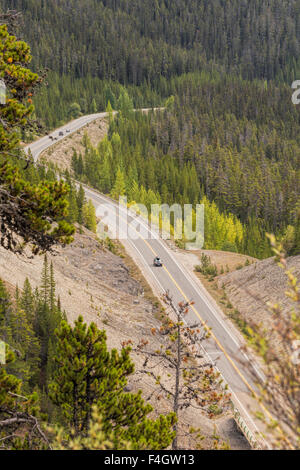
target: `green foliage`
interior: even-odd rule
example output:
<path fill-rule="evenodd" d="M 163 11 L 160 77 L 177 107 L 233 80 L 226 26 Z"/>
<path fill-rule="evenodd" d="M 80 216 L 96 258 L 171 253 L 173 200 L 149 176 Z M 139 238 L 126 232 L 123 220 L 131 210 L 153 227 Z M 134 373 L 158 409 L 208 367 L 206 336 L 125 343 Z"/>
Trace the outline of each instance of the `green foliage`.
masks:
<path fill-rule="evenodd" d="M 15 302 L 11 302 L 4 285 L 0 279 L 0 338 L 4 340 L 15 353 L 16 357 L 12 363 L 7 365 L 7 371 L 22 380 L 23 392 L 30 393 L 38 386 L 42 392 L 46 389 L 51 378 L 54 364 L 53 358 L 56 342 L 55 330 L 65 317 L 58 302 L 55 291 L 54 267 L 52 263 L 49 264 L 47 256 L 45 256 L 42 271 L 40 288 L 33 292 L 29 280 L 26 278 L 22 291 L 16 290 Z"/>
<path fill-rule="evenodd" d="M 15 408 L 17 401 L 13 394 L 17 394 L 20 393 L 21 385 L 21 381 L 14 376 L 7 373 L 6 368 L 2 365 L 0 365 L 0 409 L 8 408 L 12 410 Z M 6 355 L 6 364 L 8 365 L 12 363 L 14 359 L 14 356 L 7 346 Z"/>
<path fill-rule="evenodd" d="M 8 162 L 14 150 L 16 158 L 19 153 L 20 129 L 26 129 L 29 125 L 29 118 L 33 111 L 32 96 L 41 79 L 27 68 L 31 60 L 30 49 L 26 43 L 16 40 L 16 37 L 9 34 L 5 25 L 0 25 L 0 78 L 4 79 L 7 90 L 7 98 L 5 104 L 0 105 L 0 193 L 1 245 L 10 250 L 21 251 L 22 247 L 20 240 L 33 245 L 33 251 L 46 250 L 56 243 L 70 243 L 74 229 L 63 220 L 66 210 L 66 196 L 69 188 L 62 182 L 41 182 L 37 184 L 33 184 L 23 178 L 17 166 Z"/>
<path fill-rule="evenodd" d="M 37 403 L 38 397 L 35 393 L 26 397 L 21 395 L 22 381 L 7 372 L 8 367 L 12 368 L 15 357 L 9 348 L 7 348 L 6 354 L 6 365 L 0 365 L 0 420 L 1 424 L 0 435 L 2 449 L 11 450 L 44 450 L 49 447 L 47 439 L 41 428 L 37 418 L 39 415 L 39 408 Z"/>
<path fill-rule="evenodd" d="M 33 92 L 40 80 L 38 76 L 32 72 L 27 68 L 31 60 L 30 49 L 28 45 L 22 41 L 17 41 L 16 37 L 8 33 L 6 25 L 0 25 L 0 78 L 4 80 L 7 90 L 6 104 L 0 105 L 0 117 L 1 121 L 0 130 L 0 149 L 1 153 L 14 150 L 19 141 L 19 134 L 18 129 L 26 125 L 29 117 L 33 110 L 32 101 Z"/>
<path fill-rule="evenodd" d="M 251 171 L 241 176 L 238 160 L 242 159 L 245 166 L 245 157 L 241 154 L 236 154 L 237 161 L 234 167 L 230 166 L 233 158 L 231 150 L 225 146 L 216 151 L 210 148 L 208 153 L 204 151 L 195 155 L 195 148 L 191 141 L 183 148 L 184 136 L 179 143 L 180 131 L 177 126 L 168 139 L 170 147 L 165 147 L 163 137 L 175 123 L 174 119 L 165 126 L 165 122 L 172 117 L 170 113 L 157 113 L 146 115 L 137 112 L 126 119 L 118 115 L 111 124 L 109 132 L 109 139 L 105 138 L 96 149 L 89 145 L 85 147 L 84 155 L 74 154 L 72 165 L 75 177 L 116 198 L 125 194 L 130 205 L 137 203 L 144 204 L 149 211 L 151 204 L 169 203 L 189 204 L 202 203 L 205 207 L 205 248 L 244 253 L 260 258 L 271 256 L 270 246 L 265 236 L 265 230 L 274 220 L 278 226 L 279 218 L 293 220 L 293 207 L 290 215 L 282 211 L 277 215 L 278 207 L 270 203 L 265 182 L 260 183 L 265 186 L 264 191 L 259 191 L 256 181 L 255 192 L 252 187 L 253 165 L 257 167 L 256 175 L 260 174 L 258 163 L 251 159 Z M 229 165 L 227 184 L 223 184 L 223 173 L 220 169 L 216 170 L 220 156 L 224 159 L 224 169 Z M 268 181 L 270 193 L 274 191 L 273 184 L 279 185 L 278 178 L 270 174 Z M 244 187 L 237 182 L 242 177 L 247 183 L 247 195 Z M 261 217 L 255 218 L 252 214 L 261 209 Z M 291 177 L 291 188 L 296 184 L 292 172 Z M 296 202 L 297 197 L 294 189 L 293 196 Z M 272 166 L 268 163 L 270 172 L 273 172 Z M 203 197 L 203 191 L 211 195 Z M 170 150 L 178 145 L 177 151 Z M 179 147 L 184 149 L 182 156 Z M 188 82 L 192 77 L 185 77 Z M 257 205 L 251 202 L 255 199 Z M 281 225 L 285 224 L 283 219 Z"/>
<path fill-rule="evenodd" d="M 129 118 L 133 111 L 133 103 L 129 96 L 127 91 L 125 89 L 121 89 L 121 92 L 117 103 L 117 107 L 120 112 L 124 118 Z"/>
<path fill-rule="evenodd" d="M 10 307 L 10 301 L 9 296 L 2 280 L 0 278 L 0 328 L 4 327 L 6 318 Z"/>
<path fill-rule="evenodd" d="M 39 410 L 37 402 L 38 398 L 36 392 L 25 397 L 20 394 L 33 388 L 33 377 L 37 373 L 39 362 L 39 345 L 31 324 L 17 302 L 14 308 L 2 281 L 0 279 L 0 340 L 5 342 L 5 364 L 0 364 L 0 431 L 1 447 L 5 449 L 22 449 L 29 448 L 34 449 L 46 447 L 46 441 L 40 442 L 43 440 L 36 417 Z"/>
<path fill-rule="evenodd" d="M 115 437 L 113 433 L 107 434 L 104 430 L 103 420 L 98 411 L 96 405 L 92 411 L 92 416 L 87 435 L 80 436 L 76 436 L 73 431 L 70 436 L 65 432 L 63 428 L 58 428 L 51 429 L 55 436 L 53 442 L 53 448 L 56 450 L 110 450 L 131 450 L 132 448 L 131 443 L 123 441 Z"/>
<path fill-rule="evenodd" d="M 109 100 L 108 103 L 106 107 L 106 112 L 108 113 L 109 117 L 109 123 L 110 125 L 113 119 L 113 109 Z"/>
<path fill-rule="evenodd" d="M 18 307 L 15 309 L 11 309 L 10 313 L 7 319 L 5 328 L 0 328 L 0 334 L 8 345 L 16 352 L 16 360 L 10 364 L 7 365 L 7 371 L 22 380 L 24 386 L 24 390 L 30 391 L 32 384 L 34 383 L 39 372 L 40 362 L 39 351 L 40 353 L 40 346 L 39 341 L 35 333 L 33 324 L 28 319 L 24 312 Z"/>
<path fill-rule="evenodd" d="M 174 107 L 175 101 L 175 97 L 172 95 L 171 97 L 167 98 L 165 102 L 165 106 L 168 110 L 172 110 Z"/>
<path fill-rule="evenodd" d="M 55 447 L 64 448 L 159 449 L 168 447 L 174 436 L 173 427 L 175 420 L 174 414 L 159 417 L 154 421 L 147 417 L 152 410 L 151 406 L 144 403 L 140 392 L 133 394 L 124 392 L 127 382 L 127 378 L 134 370 L 134 366 L 130 358 L 128 349 L 107 351 L 106 334 L 92 323 L 88 328 L 80 317 L 73 328 L 66 323 L 59 302 L 55 298 L 54 266 L 44 257 L 40 288 L 33 292 L 27 279 L 21 293 L 17 288 L 15 301 L 11 302 L 4 285 L 0 280 L 0 338 L 6 342 L 6 366 L 0 365 L 0 438 L 6 449 L 42 449 L 50 446 L 37 418 L 46 419 L 60 427 L 57 437 L 53 437 Z M 50 381 L 51 397 L 57 406 L 50 402 L 48 387 Z M 40 415 L 38 403 L 43 411 L 47 415 Z"/>
<path fill-rule="evenodd" d="M 236 217 L 231 214 L 222 214 L 214 202 L 211 203 L 205 196 L 201 201 L 205 208 L 205 249 L 213 249 L 231 251 L 237 251 L 237 246 L 241 246 L 244 236 L 244 228 L 240 221 Z"/>
<path fill-rule="evenodd" d="M 195 266 L 195 271 L 201 273 L 206 276 L 216 277 L 218 273 L 217 267 L 211 262 L 211 258 L 203 253 L 202 252 L 201 259 L 201 263 L 202 264 Z"/>
<path fill-rule="evenodd" d="M 39 377 L 39 384 L 41 388 L 45 387 L 47 389 L 49 381 L 50 381 L 54 370 L 54 353 L 57 341 L 56 339 L 55 332 L 56 328 L 60 326 L 61 321 L 65 319 L 65 316 L 58 304 L 55 293 L 55 287 L 54 270 L 52 262 L 49 264 L 47 256 L 45 255 L 44 260 L 40 288 L 35 295 L 35 318 L 34 320 L 35 330 L 41 344 L 40 355 L 41 363 Z"/>
<path fill-rule="evenodd" d="M 84 205 L 82 210 L 83 218 L 83 223 L 86 228 L 95 233 L 96 233 L 97 227 L 96 211 L 94 206 L 91 200 L 89 200 L 89 202 L 85 204 Z"/>
<path fill-rule="evenodd" d="M 14 235 L 18 235 L 26 242 L 33 244 L 33 251 L 36 253 L 39 249 L 46 250 L 50 249 L 53 244 L 60 243 L 70 243 L 73 239 L 74 227 L 66 223 L 62 218 L 66 215 L 67 203 L 65 198 L 68 193 L 68 186 L 62 182 L 50 182 L 46 181 L 37 185 L 33 185 L 22 178 L 18 169 L 6 161 L 0 165 L 0 193 L 1 207 L 0 209 L 2 228 L 1 244 L 8 249 L 20 251 L 22 247 L 16 240 Z M 6 203 L 9 208 L 7 210 Z M 57 225 L 53 225 L 55 221 Z"/>
<path fill-rule="evenodd" d="M 145 448 L 158 449 L 165 448 L 169 445 L 173 437 L 172 426 L 174 422 L 174 415 L 160 416 L 155 422 L 146 417 L 152 410 L 151 406 L 144 403 L 140 392 L 136 394 L 127 393 L 123 391 L 127 383 L 127 377 L 134 372 L 134 366 L 129 355 L 129 348 L 122 349 L 120 353 L 114 348 L 110 353 L 107 349 L 105 332 L 97 329 L 93 323 L 88 327 L 80 316 L 73 327 L 64 322 L 57 331 L 58 347 L 56 358 L 57 365 L 50 395 L 54 403 L 62 408 L 67 423 L 72 426 L 77 434 L 87 431 L 91 419 L 93 406 L 97 405 L 99 411 L 103 418 L 103 431 L 108 434 L 114 432 L 114 439 L 130 441 L 134 449 Z"/>
<path fill-rule="evenodd" d="M 120 168 L 118 168 L 116 176 L 115 184 L 114 185 L 111 192 L 111 196 L 115 199 L 118 199 L 120 195 L 121 196 L 124 196 L 125 194 L 126 187 L 125 182 L 125 178 L 123 173 Z"/>
<path fill-rule="evenodd" d="M 269 93 L 269 81 L 273 79 L 290 84 L 299 74 L 299 32 L 297 26 L 299 22 L 299 9 L 296 2 L 271 0 L 255 0 L 251 2 L 232 0 L 228 2 L 203 0 L 200 6 L 197 0 L 175 0 L 171 2 L 151 0 L 146 3 L 141 0 L 128 1 L 123 0 L 99 2 L 88 0 L 83 3 L 79 0 L 63 0 L 54 3 L 29 0 L 0 0 L 0 6 L 3 10 L 12 9 L 22 11 L 24 18 L 21 33 L 33 48 L 33 70 L 41 70 L 46 64 L 50 71 L 48 79 L 49 85 L 35 99 L 38 115 L 51 128 L 74 116 L 70 108 L 76 102 L 75 116 L 106 109 L 109 101 L 116 110 L 122 84 L 126 87 L 135 107 L 157 106 L 176 94 L 172 88 L 173 78 L 192 72 L 219 70 L 234 74 L 248 80 L 261 79 L 262 90 Z"/>
<path fill-rule="evenodd" d="M 85 193 L 83 188 L 81 184 L 80 186 L 77 195 L 76 199 L 78 211 L 78 220 L 79 224 L 83 224 L 84 223 L 83 214 L 83 209 L 85 202 Z"/>
<path fill-rule="evenodd" d="M 283 248 L 288 255 L 296 255 L 300 253 L 300 211 L 298 211 L 296 222 L 295 226 L 293 226 L 289 225 L 286 229 L 281 241 L 283 246 Z"/>
<path fill-rule="evenodd" d="M 269 80 L 275 77 L 292 81 L 292 77 L 296 77 L 299 66 L 298 48 L 299 44 L 299 10 L 297 2 L 271 0 L 254 0 L 250 2 L 235 0 L 224 1 L 220 0 L 184 1 L 151 0 L 146 2 L 142 0 L 106 0 L 102 2 L 91 0 L 61 0 L 57 2 L 45 2 L 29 0 L 1 0 L 0 6 L 5 10 L 16 9 L 24 12 L 24 22 L 23 31 L 26 39 L 34 48 L 34 67 L 39 68 L 45 65 L 62 75 L 69 72 L 75 77 L 84 77 L 88 74 L 97 76 L 102 79 L 112 79 L 124 84 L 131 83 L 139 86 L 146 81 L 154 86 L 161 76 L 166 80 L 188 72 L 201 70 L 212 62 L 220 64 L 226 71 L 233 70 L 247 79 L 259 78 Z"/>
<path fill-rule="evenodd" d="M 81 184 L 78 190 L 75 184 L 67 173 L 66 178 L 69 188 L 70 188 L 68 196 L 68 208 L 67 212 L 66 219 L 69 223 L 73 223 L 77 222 L 93 232 L 96 233 L 97 226 L 96 211 L 94 206 L 91 200 L 87 202 L 85 197 L 85 193 Z M 78 154 L 74 153 L 72 162 L 73 168 L 77 169 L 77 162 L 81 160 L 81 158 L 77 159 L 77 155 Z"/>
<path fill-rule="evenodd" d="M 75 119 L 81 116 L 82 115 L 81 110 L 81 108 L 79 104 L 77 103 L 72 103 L 69 108 L 68 113 L 68 118 L 71 120 Z"/>
<path fill-rule="evenodd" d="M 143 202 L 148 206 L 154 200 L 171 204 L 198 203 L 204 196 L 219 209 L 219 231 L 207 230 L 206 247 L 243 252 L 259 258 L 271 256 L 270 246 L 265 236 L 265 231 L 272 231 L 280 238 L 286 235 L 287 226 L 294 230 L 295 240 L 289 240 L 291 254 L 299 252 L 296 214 L 299 201 L 299 108 L 291 104 L 291 88 L 283 82 L 292 79 L 299 68 L 299 61 L 295 51 L 299 40 L 297 27 L 298 9 L 283 2 L 262 2 L 251 6 L 245 1 L 237 9 L 236 0 L 225 2 L 189 2 L 189 7 L 181 0 L 166 4 L 162 1 L 140 6 L 140 0 L 128 4 L 122 0 L 97 5 L 91 0 L 82 5 L 78 0 L 73 0 L 74 10 L 66 8 L 63 1 L 53 6 L 58 23 L 68 25 L 56 36 L 44 32 L 59 27 L 52 23 L 49 7 L 15 0 L 14 7 L 24 10 L 25 35 L 39 51 L 34 66 L 46 61 L 50 67 L 49 84 L 35 99 L 38 114 L 51 127 L 76 116 L 107 108 L 110 114 L 110 140 L 97 149 L 86 148 L 86 155 L 73 156 L 75 176 L 106 193 L 122 194 L 124 186 L 117 171 L 121 170 L 130 202 Z M 146 115 L 132 114 L 132 107 L 155 106 L 165 102 L 166 112 Z M 89 24 L 89 35 L 83 37 L 77 25 L 79 18 Z M 113 133 L 120 135 L 121 145 L 118 152 L 113 145 Z M 120 115 L 113 120 L 112 109 L 121 109 Z M 75 211 L 69 218 L 76 221 L 80 216 Z M 285 21 L 289 21 L 289 35 L 285 34 Z M 214 24 L 213 32 L 208 26 L 210 17 Z M 100 31 L 97 25 L 103 25 L 106 34 Z M 76 58 L 72 52 L 76 43 Z M 243 225 L 243 237 L 238 222 Z M 117 33 L 123 24 L 122 34 Z"/>

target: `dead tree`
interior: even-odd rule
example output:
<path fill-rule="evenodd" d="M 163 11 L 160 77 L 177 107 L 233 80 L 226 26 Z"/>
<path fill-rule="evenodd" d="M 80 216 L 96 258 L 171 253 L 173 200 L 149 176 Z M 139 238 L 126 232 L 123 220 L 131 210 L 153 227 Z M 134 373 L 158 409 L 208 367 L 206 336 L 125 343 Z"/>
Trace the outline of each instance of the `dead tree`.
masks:
<path fill-rule="evenodd" d="M 161 328 L 152 330 L 152 335 L 161 337 L 160 349 L 153 351 L 148 341 L 142 339 L 137 346 L 132 350 L 145 357 L 143 368 L 137 372 L 152 377 L 157 386 L 147 399 L 151 400 L 155 395 L 158 400 L 164 397 L 172 400 L 172 409 L 176 413 L 178 420 L 174 427 L 176 436 L 172 444 L 172 450 L 178 449 L 178 423 L 180 423 L 180 411 L 191 407 L 205 411 L 210 418 L 220 414 L 230 405 L 230 397 L 221 386 L 222 380 L 219 373 L 215 371 L 213 362 L 205 360 L 200 344 L 207 337 L 207 333 L 198 323 L 187 325 L 185 318 L 193 302 L 181 302 L 176 306 L 168 292 L 163 295 L 164 302 L 169 306 L 175 321 L 172 320 L 171 315 L 167 313 Z M 175 376 L 174 382 L 170 384 L 165 383 L 166 381 L 156 374 L 155 369 L 159 366 L 163 366 L 170 377 Z M 199 429 L 190 429 L 186 434 L 199 436 Z"/>

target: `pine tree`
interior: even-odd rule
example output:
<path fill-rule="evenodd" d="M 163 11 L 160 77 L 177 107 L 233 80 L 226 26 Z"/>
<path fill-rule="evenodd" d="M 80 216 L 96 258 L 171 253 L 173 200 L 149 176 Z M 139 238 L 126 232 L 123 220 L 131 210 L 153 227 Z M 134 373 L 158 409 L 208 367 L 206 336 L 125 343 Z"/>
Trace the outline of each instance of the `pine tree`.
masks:
<path fill-rule="evenodd" d="M 134 394 L 124 392 L 128 376 L 135 370 L 129 355 L 129 349 L 123 349 L 120 353 L 114 349 L 110 353 L 107 349 L 105 332 L 97 329 L 96 325 L 92 323 L 89 327 L 84 323 L 83 318 L 79 317 L 73 328 L 64 321 L 57 332 L 58 344 L 58 352 L 56 358 L 57 365 L 53 381 L 50 388 L 50 396 L 54 403 L 62 408 L 66 420 L 75 430 L 77 434 L 85 433 L 88 429 L 92 414 L 92 409 L 95 404 L 103 418 L 104 432 L 114 432 L 116 438 L 131 441 L 134 450 L 143 447 L 154 449 L 167 448 L 174 436 L 172 429 L 175 418 L 173 414 L 161 416 L 154 422 L 146 417 L 152 410 L 151 406 L 145 405 L 140 393 Z"/>
<path fill-rule="evenodd" d="M 55 291 L 56 287 L 54 276 L 54 271 L 53 262 L 51 261 L 50 267 L 49 286 L 49 300 L 50 314 L 55 314 L 56 310 L 56 295 Z"/>
<path fill-rule="evenodd" d="M 7 336 L 7 340 L 9 347 L 16 351 L 18 355 L 15 361 L 11 365 L 7 367 L 7 371 L 13 374 L 22 380 L 24 389 L 27 393 L 35 385 L 37 376 L 39 371 L 40 361 L 39 352 L 40 354 L 40 345 L 38 339 L 35 334 L 33 326 L 28 319 L 24 311 L 23 311 L 17 307 L 15 309 L 11 309 L 7 326 L 8 335 Z"/>
<path fill-rule="evenodd" d="M 111 194 L 112 198 L 117 199 L 121 196 L 125 195 L 126 189 L 125 178 L 123 173 L 119 167 L 117 171 L 115 183 L 111 192 Z"/>
<path fill-rule="evenodd" d="M 78 223 L 82 225 L 84 223 L 83 218 L 83 207 L 86 201 L 85 197 L 85 193 L 83 188 L 81 184 L 77 193 L 77 198 L 78 216 Z"/>
<path fill-rule="evenodd" d="M 111 433 L 108 434 L 103 431 L 103 418 L 100 416 L 96 406 L 92 410 L 92 419 L 90 423 L 87 435 L 79 436 L 74 436 L 72 432 L 71 436 L 63 429 L 57 429 L 52 445 L 55 450 L 89 450 L 87 451 L 96 450 L 131 450 L 132 446 L 130 442 L 126 442 L 117 438 L 116 436 Z"/>
<path fill-rule="evenodd" d="M 44 450 L 50 446 L 47 438 L 41 429 L 40 424 L 37 418 L 38 413 L 37 398 L 36 393 L 26 397 L 23 396 L 22 384 L 21 380 L 7 372 L 7 367 L 13 367 L 13 363 L 15 358 L 12 352 L 7 347 L 6 354 L 6 366 L 0 365 L 0 411 L 1 433 L 1 445 L 2 449 L 13 450 L 38 450 L 36 449 Z"/>
<path fill-rule="evenodd" d="M 129 118 L 133 110 L 133 103 L 131 99 L 128 94 L 127 90 L 124 88 L 122 88 L 120 94 L 117 105 L 119 110 L 124 118 Z"/>
<path fill-rule="evenodd" d="M 83 207 L 83 220 L 84 226 L 93 232 L 96 233 L 97 229 L 97 225 L 96 212 L 94 205 L 90 199 Z"/>
<path fill-rule="evenodd" d="M 140 198 L 140 190 L 137 181 L 134 179 L 128 190 L 128 194 L 129 202 L 133 202 L 138 203 Z"/>
<path fill-rule="evenodd" d="M 44 304 L 44 305 L 49 306 L 49 300 L 50 286 L 49 267 L 48 258 L 46 254 L 44 257 L 42 272 L 41 281 L 41 285 L 40 289 L 42 300 Z"/>
<path fill-rule="evenodd" d="M 80 104 L 75 102 L 69 106 L 68 115 L 70 120 L 75 119 L 76 119 L 82 115 L 81 108 Z"/>
<path fill-rule="evenodd" d="M 35 331 L 41 345 L 40 350 L 41 367 L 40 370 L 39 384 L 42 389 L 47 386 L 48 383 L 51 378 L 54 366 L 53 358 L 56 345 L 55 329 L 59 327 L 64 315 L 57 307 L 57 302 L 55 298 L 55 287 L 54 270 L 52 262 L 49 267 L 47 255 L 45 255 L 44 260 L 41 278 L 41 284 L 40 289 L 36 294 L 36 298 Z"/>
<path fill-rule="evenodd" d="M 109 117 L 109 125 L 110 123 L 110 126 L 113 121 L 113 109 L 110 102 L 109 100 L 106 108 L 106 112 L 108 113 Z"/>
<path fill-rule="evenodd" d="M 30 283 L 28 279 L 27 277 L 24 283 L 23 289 L 20 300 L 20 305 L 21 309 L 25 312 L 26 315 L 28 320 L 34 325 L 35 306 L 34 297 Z"/>
<path fill-rule="evenodd" d="M 101 178 L 100 182 L 101 186 L 101 191 L 102 191 L 107 194 L 110 192 L 111 188 L 111 169 L 110 165 L 109 156 L 105 153 L 101 167 Z"/>
<path fill-rule="evenodd" d="M 66 218 L 69 223 L 73 223 L 78 221 L 79 215 L 76 194 L 76 189 L 72 186 L 69 193 L 68 198 L 69 205 L 68 210 L 68 214 Z"/>
<path fill-rule="evenodd" d="M 32 97 L 35 90 L 42 80 L 35 74 L 27 68 L 31 60 L 30 49 L 28 45 L 9 33 L 6 25 L 0 24 L 0 77 L 5 79 L 8 100 L 0 106 L 0 150 L 2 157 L 0 165 L 0 193 L 1 245 L 13 251 L 22 252 L 21 239 L 34 245 L 32 249 L 35 254 L 41 249 L 49 249 L 53 244 L 61 242 L 70 243 L 74 229 L 63 220 L 67 204 L 65 197 L 69 189 L 64 182 L 42 182 L 38 185 L 30 183 L 23 178 L 20 170 L 16 164 L 19 154 L 20 128 L 26 129 L 31 128 L 29 121 L 34 109 L 32 105 Z M 12 165 L 9 159 L 13 151 L 15 157 Z M 12 17 L 9 13 L 8 19 Z"/>
<path fill-rule="evenodd" d="M 91 103 L 91 112 L 95 114 L 96 112 L 97 114 L 97 104 L 95 99 L 94 97 Z"/>
<path fill-rule="evenodd" d="M 120 159 L 121 155 L 121 139 L 118 133 L 117 132 L 113 132 L 110 142 L 114 159 Z M 120 169 L 123 170 L 125 169 L 123 167 L 120 163 Z"/>
<path fill-rule="evenodd" d="M 24 389 L 28 389 L 29 385 L 33 384 L 38 370 L 39 362 L 39 343 L 34 331 L 34 325 L 32 320 L 34 316 L 30 295 L 30 286 L 26 282 L 27 290 L 26 295 L 18 295 L 18 299 L 12 304 L 10 297 L 1 280 L 0 281 L 0 340 L 5 342 L 8 348 L 16 354 L 16 359 L 7 364 L 6 368 L 9 373 L 12 373 L 22 380 Z M 29 314 L 28 316 L 21 306 L 23 304 L 29 308 Z"/>
<path fill-rule="evenodd" d="M 6 324 L 10 306 L 10 299 L 8 293 L 2 280 L 0 278 L 0 328 L 4 328 Z"/>

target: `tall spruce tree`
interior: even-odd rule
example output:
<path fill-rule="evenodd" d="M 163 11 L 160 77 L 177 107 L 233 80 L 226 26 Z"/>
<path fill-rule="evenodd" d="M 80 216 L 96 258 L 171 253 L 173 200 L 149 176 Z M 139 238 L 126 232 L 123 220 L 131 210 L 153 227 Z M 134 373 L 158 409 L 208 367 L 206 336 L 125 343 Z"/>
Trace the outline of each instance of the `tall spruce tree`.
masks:
<path fill-rule="evenodd" d="M 56 306 L 56 293 L 55 291 L 56 287 L 54 275 L 54 270 L 53 263 L 52 260 L 50 264 L 49 283 L 49 302 L 50 312 L 53 316 L 54 315 L 57 307 Z"/>
<path fill-rule="evenodd" d="M 85 203 L 85 193 L 83 188 L 81 184 L 77 193 L 77 198 L 78 216 L 78 220 L 79 224 L 83 225 L 83 207 Z"/>
<path fill-rule="evenodd" d="M 89 200 L 88 203 L 84 204 L 83 209 L 83 220 L 84 226 L 96 234 L 97 226 L 96 211 L 94 206 L 91 200 Z"/>
<path fill-rule="evenodd" d="M 22 292 L 20 299 L 20 306 L 21 308 L 25 313 L 29 321 L 33 324 L 34 324 L 35 307 L 34 296 L 29 280 L 26 277 L 24 284 Z"/>
<path fill-rule="evenodd" d="M 10 299 L 4 284 L 2 280 L 0 278 L 0 328 L 2 328 L 5 326 L 9 310 L 10 304 Z"/>
<path fill-rule="evenodd" d="M 43 264 L 40 289 L 37 293 L 37 299 L 35 329 L 41 345 L 40 358 L 41 356 L 41 364 L 40 379 L 39 383 L 41 388 L 47 388 L 48 383 L 51 378 L 54 367 L 53 359 L 56 342 L 55 329 L 58 328 L 64 316 L 57 306 L 57 302 L 55 296 L 55 284 L 53 263 L 49 263 L 47 255 L 45 255 Z"/>
<path fill-rule="evenodd" d="M 121 196 L 125 195 L 126 190 L 126 186 L 124 174 L 119 167 L 117 171 L 115 183 L 111 192 L 111 196 L 115 199 L 118 199 L 120 195 Z"/>

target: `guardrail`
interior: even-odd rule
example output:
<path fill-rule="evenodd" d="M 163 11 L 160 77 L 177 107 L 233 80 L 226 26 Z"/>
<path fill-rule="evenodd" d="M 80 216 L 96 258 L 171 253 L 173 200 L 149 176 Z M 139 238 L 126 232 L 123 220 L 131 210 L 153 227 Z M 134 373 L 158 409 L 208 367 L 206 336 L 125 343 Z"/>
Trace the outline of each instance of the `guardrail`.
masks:
<path fill-rule="evenodd" d="M 242 417 L 238 409 L 234 408 L 234 417 L 235 421 L 252 448 L 256 450 L 263 450 L 263 448 L 258 441 L 253 435 Z"/>

